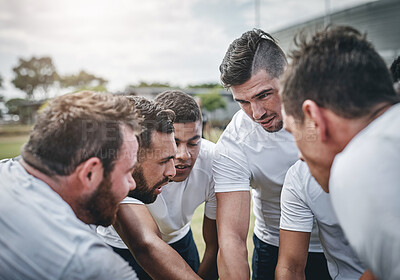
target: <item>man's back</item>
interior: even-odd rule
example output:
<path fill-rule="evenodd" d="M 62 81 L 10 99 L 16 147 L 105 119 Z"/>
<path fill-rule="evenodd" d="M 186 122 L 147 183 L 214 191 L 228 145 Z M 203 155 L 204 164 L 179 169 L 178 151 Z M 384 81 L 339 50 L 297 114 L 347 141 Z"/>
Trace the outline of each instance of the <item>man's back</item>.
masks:
<path fill-rule="evenodd" d="M 332 197 L 332 203 L 343 229 L 354 249 L 359 256 L 379 279 L 400 279 L 400 205 L 399 201 L 400 195 L 400 104 L 395 104 L 382 115 L 357 134 L 341 153 L 337 155 L 332 166 L 329 186 Z"/>
<path fill-rule="evenodd" d="M 89 227 L 77 218 L 69 205 L 44 182 L 28 174 L 18 161 L 14 159 L 0 161 L 0 176 L 2 180 L 0 187 L 0 226 L 1 230 L 0 241 L 0 279 L 86 279 L 90 278 L 101 279 L 136 279 L 135 274 L 125 262 L 100 240 L 96 236 Z"/>

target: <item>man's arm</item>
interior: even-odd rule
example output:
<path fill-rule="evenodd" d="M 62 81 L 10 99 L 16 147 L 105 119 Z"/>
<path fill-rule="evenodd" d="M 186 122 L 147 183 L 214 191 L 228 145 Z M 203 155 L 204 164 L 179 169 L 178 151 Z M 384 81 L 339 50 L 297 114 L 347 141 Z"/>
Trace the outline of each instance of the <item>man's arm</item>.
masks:
<path fill-rule="evenodd" d="M 377 280 L 377 279 L 370 270 L 367 269 L 361 276 L 359 280 Z"/>
<path fill-rule="evenodd" d="M 127 245 L 137 261 L 148 274 L 154 279 L 200 279 L 197 275 L 175 250 L 162 240 L 157 225 L 148 210 L 144 205 L 132 204 L 121 204 L 118 211 L 116 221 L 114 227 L 120 236 Z"/>
<path fill-rule="evenodd" d="M 281 229 L 279 236 L 279 248 L 278 261 L 275 273 L 275 277 L 277 280 L 288 279 L 305 279 L 305 268 L 307 260 L 309 243 L 310 239 L 310 233 L 308 232 L 290 231 Z"/>
<path fill-rule="evenodd" d="M 203 258 L 198 271 L 198 275 L 203 279 L 218 279 L 217 263 L 218 243 L 217 233 L 216 222 L 215 220 L 210 219 L 204 215 L 203 224 L 203 236 L 205 243 L 205 250 Z"/>
<path fill-rule="evenodd" d="M 246 241 L 249 227 L 250 213 L 250 191 L 238 191 L 236 192 L 225 192 L 216 194 L 218 203 L 217 212 L 217 224 L 219 248 L 218 259 L 218 270 L 220 279 L 250 279 L 250 271 L 248 261 L 248 255 Z"/>

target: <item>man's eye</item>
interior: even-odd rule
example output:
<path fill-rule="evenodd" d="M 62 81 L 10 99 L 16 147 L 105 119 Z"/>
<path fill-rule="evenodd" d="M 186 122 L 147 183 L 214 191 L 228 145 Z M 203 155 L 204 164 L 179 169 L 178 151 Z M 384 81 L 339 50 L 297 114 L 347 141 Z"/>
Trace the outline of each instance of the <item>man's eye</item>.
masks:
<path fill-rule="evenodd" d="M 188 143 L 188 146 L 198 146 L 198 143 Z"/>

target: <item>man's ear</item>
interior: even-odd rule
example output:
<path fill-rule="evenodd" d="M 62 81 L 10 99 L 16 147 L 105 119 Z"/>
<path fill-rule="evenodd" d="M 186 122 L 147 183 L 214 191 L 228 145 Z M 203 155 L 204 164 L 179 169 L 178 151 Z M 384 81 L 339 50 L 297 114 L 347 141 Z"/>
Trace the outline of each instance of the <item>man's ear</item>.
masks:
<path fill-rule="evenodd" d="M 104 171 L 101 160 L 100 159 L 96 157 L 92 157 L 85 161 L 86 162 L 81 163 L 78 173 L 78 178 L 81 182 L 85 189 L 89 190 L 90 191 L 96 189 L 99 185 L 100 183 L 103 179 Z"/>
<path fill-rule="evenodd" d="M 327 124 L 322 110 L 314 101 L 310 100 L 305 100 L 303 103 L 302 108 L 305 118 L 306 125 L 310 126 L 314 127 L 313 128 L 318 134 L 322 142 L 325 142 L 327 139 Z"/>

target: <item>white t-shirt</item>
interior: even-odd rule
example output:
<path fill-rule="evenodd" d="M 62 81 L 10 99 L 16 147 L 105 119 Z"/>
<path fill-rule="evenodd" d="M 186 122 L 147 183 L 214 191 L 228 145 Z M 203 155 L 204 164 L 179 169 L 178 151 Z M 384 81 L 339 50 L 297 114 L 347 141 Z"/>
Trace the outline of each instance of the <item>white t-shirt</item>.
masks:
<path fill-rule="evenodd" d="M 2 160 L 0 164 L 0 270 L 0 279 L 102 279 L 106 280 L 113 279 L 137 279 L 136 274 L 128 264 L 98 237 L 90 227 L 77 218 L 69 205 L 44 182 L 28 174 L 17 160 Z"/>
<path fill-rule="evenodd" d="M 333 279 L 343 280 L 346 279 L 359 279 L 364 272 L 365 268 L 351 248 L 340 226 L 333 210 L 329 194 L 325 193 L 312 176 L 309 171 L 307 164 L 299 160 L 288 170 L 282 191 L 281 198 L 281 217 L 280 228 L 286 230 L 302 232 L 311 232 L 315 219 L 318 225 L 320 239 L 328 264 L 329 273 Z"/>
<path fill-rule="evenodd" d="M 350 243 L 360 258 L 372 271 L 380 279 L 400 279 L 400 103 L 393 106 L 358 134 L 352 140 L 340 154 L 336 156 L 331 170 L 330 185 L 333 206 L 339 221 Z"/>
<path fill-rule="evenodd" d="M 239 110 L 234 116 L 217 143 L 213 167 L 216 192 L 249 191 L 252 187 L 253 209 L 255 217 L 255 223 L 254 232 L 257 237 L 264 242 L 275 246 L 279 246 L 280 200 L 282 187 L 286 173 L 290 166 L 298 160 L 298 151 L 293 136 L 283 129 L 278 132 L 270 133 L 264 130 L 261 126 L 250 119 L 243 111 Z M 309 248 L 311 252 L 322 252 L 316 230 L 312 236 Z"/>
<path fill-rule="evenodd" d="M 197 207 L 205 201 L 205 214 L 208 218 L 216 220 L 216 210 L 217 204 L 214 189 L 214 183 L 212 173 L 212 161 L 215 144 L 202 138 L 199 155 L 191 172 L 184 182 L 171 182 L 164 186 L 161 192 L 154 203 L 145 205 L 153 217 L 159 228 L 164 241 L 170 244 L 180 240 L 189 232 L 191 219 Z M 102 237 L 104 241 L 112 246 L 119 248 L 127 248 L 113 227 L 111 226 L 106 228 L 102 227 L 97 227 L 97 233 Z M 140 200 L 128 197 L 121 202 L 124 203 L 143 204 Z"/>

